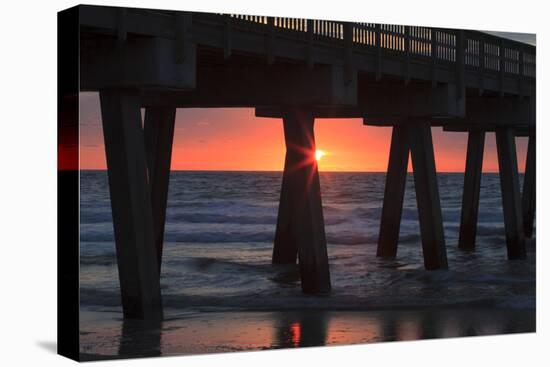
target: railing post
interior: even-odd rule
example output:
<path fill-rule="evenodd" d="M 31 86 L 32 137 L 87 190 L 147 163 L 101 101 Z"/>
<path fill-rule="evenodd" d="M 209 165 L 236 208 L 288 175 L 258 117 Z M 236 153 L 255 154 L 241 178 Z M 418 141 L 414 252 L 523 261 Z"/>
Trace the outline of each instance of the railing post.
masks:
<path fill-rule="evenodd" d="M 520 46 L 519 53 L 519 59 L 518 64 L 519 62 L 518 69 L 519 67 L 518 74 L 518 90 L 519 88 L 518 94 L 520 98 L 523 98 L 524 94 L 523 93 L 523 89 L 524 69 L 524 48 Z"/>
<path fill-rule="evenodd" d="M 499 89 L 500 97 L 504 97 L 504 63 L 505 65 L 504 58 L 504 42 L 502 38 L 499 43 Z"/>
<path fill-rule="evenodd" d="M 457 99 L 460 99 L 464 97 L 465 87 L 465 55 L 464 34 L 464 30 L 458 30 L 456 34 L 455 51 L 456 76 L 457 80 Z"/>
<path fill-rule="evenodd" d="M 484 93 L 484 83 L 485 61 L 485 43 L 481 38 L 479 41 L 479 73 L 478 77 L 479 89 L 479 96 L 482 96 Z"/>
<path fill-rule="evenodd" d="M 377 67 L 376 72 L 376 76 L 375 78 L 377 82 L 381 79 L 382 72 L 381 67 L 382 69 L 382 62 L 381 57 L 382 59 L 381 38 L 381 27 L 380 23 L 375 25 L 375 29 L 376 51 L 376 63 Z"/>
<path fill-rule="evenodd" d="M 436 72 L 437 64 L 438 46 L 435 35 L 436 32 L 434 28 L 430 30 L 431 40 L 431 51 L 430 49 L 432 61 L 431 72 L 432 86 L 434 89 L 437 85 Z"/>
<path fill-rule="evenodd" d="M 125 8 L 119 8 L 116 13 L 117 31 L 117 40 L 120 41 L 126 41 L 127 37 L 127 9 Z"/>
<path fill-rule="evenodd" d="M 312 68 L 314 64 L 313 49 L 314 24 L 314 21 L 308 18 L 307 23 L 307 63 L 308 67 Z"/>
<path fill-rule="evenodd" d="M 223 47 L 224 59 L 228 59 L 231 55 L 232 49 L 232 39 L 231 35 L 232 21 L 232 17 L 230 16 L 225 16 L 225 19 L 223 35 Z"/>
<path fill-rule="evenodd" d="M 187 54 L 186 49 L 188 45 L 187 44 L 189 41 L 188 29 L 192 23 L 192 18 L 191 13 L 178 12 L 175 18 L 175 61 L 178 65 L 185 61 Z"/>
<path fill-rule="evenodd" d="M 405 72 L 404 70 L 405 78 L 404 76 L 405 85 L 408 85 L 410 82 L 410 28 L 409 26 L 405 26 L 404 31 L 404 35 L 405 67 Z"/>
<path fill-rule="evenodd" d="M 266 37 L 266 47 L 267 61 L 268 65 L 272 65 L 274 62 L 274 50 L 273 52 L 274 46 L 274 18 L 272 17 L 268 17 L 267 20 L 267 25 L 268 25 Z"/>
<path fill-rule="evenodd" d="M 353 24 L 349 22 L 344 22 L 343 25 L 344 50 L 344 63 L 345 67 L 344 76 L 344 82 L 347 86 L 353 79 Z"/>

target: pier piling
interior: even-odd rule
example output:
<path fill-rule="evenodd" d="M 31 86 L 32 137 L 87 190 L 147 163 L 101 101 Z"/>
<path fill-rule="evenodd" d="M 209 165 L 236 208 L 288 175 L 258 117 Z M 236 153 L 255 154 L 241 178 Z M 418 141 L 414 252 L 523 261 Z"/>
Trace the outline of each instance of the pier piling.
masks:
<path fill-rule="evenodd" d="M 156 254 L 150 190 L 147 180 L 147 168 L 143 130 L 141 125 L 140 106 L 137 99 L 133 96 L 125 93 L 111 90 L 101 90 L 100 98 L 111 202 L 123 312 L 125 318 L 148 319 L 162 319 L 159 269 Z"/>
<path fill-rule="evenodd" d="M 431 130 L 429 123 L 422 123 L 408 127 L 411 151 L 411 156 L 413 168 L 421 236 L 425 268 L 429 270 L 444 269 L 448 268 L 441 209 L 434 154 Z"/>
<path fill-rule="evenodd" d="M 485 131 L 481 130 L 471 130 L 468 134 L 468 141 L 466 163 L 464 178 L 464 185 L 462 201 L 462 207 L 458 247 L 462 250 L 474 250 L 477 229 L 480 189 L 485 137 Z"/>
<path fill-rule="evenodd" d="M 395 258 L 397 251 L 397 247 L 399 236 L 406 182 L 409 156 L 409 142 L 406 128 L 395 125 L 392 129 L 392 137 L 391 141 L 389 162 L 386 177 L 384 197 L 377 251 L 377 256 L 390 259 Z"/>
<path fill-rule="evenodd" d="M 292 154 L 287 147 L 280 197 L 277 220 L 272 259 L 272 264 L 295 264 L 297 260 L 298 248 L 295 236 L 293 235 L 292 220 L 293 210 L 291 194 L 293 189 L 292 187 L 292 181 L 290 172 L 294 163 Z"/>
<path fill-rule="evenodd" d="M 524 179 L 522 202 L 524 227 L 525 237 L 532 238 L 535 214 L 536 198 L 536 139 L 534 135 L 529 137 Z"/>
<path fill-rule="evenodd" d="M 406 125 L 397 125 L 393 127 L 392 137 L 382 212 L 377 252 L 377 256 L 391 259 L 396 257 L 406 181 L 409 151 L 411 154 L 423 253 L 425 268 L 429 270 L 444 269 L 448 268 L 437 177 L 430 124 L 424 123 L 411 122 Z"/>
<path fill-rule="evenodd" d="M 301 278 L 302 290 L 306 293 L 325 293 L 331 290 L 326 240 L 318 168 L 315 160 L 314 119 L 312 114 L 306 109 L 292 108 L 285 111 L 283 115 L 283 120 L 286 149 L 285 169 L 283 175 L 283 183 L 274 245 L 273 258 L 273 263 L 291 263 L 295 262 L 297 252 Z"/>
<path fill-rule="evenodd" d="M 508 257 L 510 259 L 524 259 L 526 256 L 522 206 L 520 192 L 516 152 L 515 135 L 513 129 L 508 127 L 500 127 L 495 130 L 498 158 L 502 200 Z"/>
<path fill-rule="evenodd" d="M 144 126 L 145 149 L 147 157 L 148 179 L 150 190 L 154 233 L 155 235 L 155 246 L 157 253 L 157 260 L 160 274 L 162 259 L 163 241 L 168 193 L 170 169 L 175 121 L 176 109 L 164 107 L 148 107 L 145 112 Z"/>

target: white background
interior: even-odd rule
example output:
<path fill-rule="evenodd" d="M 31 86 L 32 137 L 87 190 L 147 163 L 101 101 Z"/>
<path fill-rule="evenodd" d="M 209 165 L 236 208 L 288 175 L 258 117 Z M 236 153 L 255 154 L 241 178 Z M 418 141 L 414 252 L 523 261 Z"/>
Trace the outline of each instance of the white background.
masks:
<path fill-rule="evenodd" d="M 56 96 L 56 12 L 77 4 L 70 1 L 42 1 L 34 3 L 17 0 L 6 0 L 0 13 L 0 186 L 0 366 L 21 365 L 32 366 L 67 365 L 75 363 L 55 354 L 56 332 Z M 364 366 L 392 365 L 453 366 L 518 366 L 549 365 L 550 358 L 548 277 L 550 264 L 546 206 L 550 201 L 546 187 L 549 183 L 545 160 L 550 158 L 547 122 L 548 80 L 549 14 L 544 1 L 484 1 L 480 0 L 428 1 L 405 0 L 371 1 L 340 0 L 327 3 L 292 0 L 259 0 L 113 1 L 90 1 L 86 3 L 217 12 L 228 12 L 420 25 L 537 33 L 537 133 L 538 137 L 537 248 L 537 334 L 531 334 L 390 343 L 281 351 L 271 351 L 103 362 L 93 365 L 149 365 L 153 362 L 160 366 L 190 365 L 195 366 L 291 366 L 298 364 L 321 366 L 359 365 Z"/>

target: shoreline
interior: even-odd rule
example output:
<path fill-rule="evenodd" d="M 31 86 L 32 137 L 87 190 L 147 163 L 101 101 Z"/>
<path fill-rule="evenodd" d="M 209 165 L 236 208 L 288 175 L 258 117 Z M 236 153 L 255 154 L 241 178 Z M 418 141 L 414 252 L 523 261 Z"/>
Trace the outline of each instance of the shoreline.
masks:
<path fill-rule="evenodd" d="M 213 311 L 209 312 L 189 311 L 174 318 L 167 317 L 164 321 L 154 323 L 135 320 L 123 320 L 120 313 L 93 311 L 81 311 L 81 359 L 86 361 L 108 359 L 178 355 L 189 355 L 245 351 L 272 350 L 286 348 L 364 344 L 392 341 L 405 341 L 472 336 L 484 336 L 536 332 L 536 308 L 503 308 L 499 309 L 483 307 L 443 308 L 439 307 L 410 310 L 336 311 L 321 310 L 283 311 Z"/>

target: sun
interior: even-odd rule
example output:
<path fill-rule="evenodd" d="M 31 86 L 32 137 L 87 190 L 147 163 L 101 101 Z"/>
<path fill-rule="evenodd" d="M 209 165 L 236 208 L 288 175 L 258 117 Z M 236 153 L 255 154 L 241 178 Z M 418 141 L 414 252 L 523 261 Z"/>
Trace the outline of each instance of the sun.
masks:
<path fill-rule="evenodd" d="M 326 155 L 326 153 L 324 151 L 320 150 L 316 150 L 315 155 L 315 157 L 316 161 L 320 161 L 322 157 Z"/>

